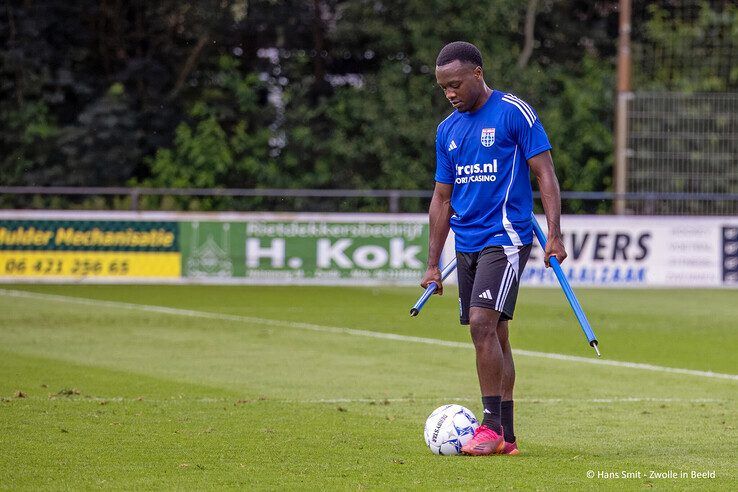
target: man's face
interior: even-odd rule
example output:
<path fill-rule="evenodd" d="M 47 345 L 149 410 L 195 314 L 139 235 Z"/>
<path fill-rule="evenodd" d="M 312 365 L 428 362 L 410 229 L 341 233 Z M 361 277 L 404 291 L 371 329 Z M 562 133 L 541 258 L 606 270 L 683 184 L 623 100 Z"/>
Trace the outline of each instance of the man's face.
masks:
<path fill-rule="evenodd" d="M 437 82 L 444 92 L 445 96 L 456 110 L 460 112 L 467 112 L 472 108 L 483 91 L 482 74 L 481 68 L 468 63 L 461 62 L 457 59 L 446 65 L 436 67 L 436 76 Z"/>

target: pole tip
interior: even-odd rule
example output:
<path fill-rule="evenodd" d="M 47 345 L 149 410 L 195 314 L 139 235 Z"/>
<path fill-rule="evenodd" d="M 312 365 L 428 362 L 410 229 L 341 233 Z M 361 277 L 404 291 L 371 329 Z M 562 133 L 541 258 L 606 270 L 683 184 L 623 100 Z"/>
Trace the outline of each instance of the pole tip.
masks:
<path fill-rule="evenodd" d="M 598 342 L 595 340 L 590 343 L 590 344 L 593 348 L 595 351 L 598 358 L 602 357 L 601 356 L 601 354 L 598 348 Z"/>
<path fill-rule="evenodd" d="M 412 308 L 410 311 L 410 316 L 413 317 L 417 316 L 419 313 L 419 312 L 416 308 Z"/>

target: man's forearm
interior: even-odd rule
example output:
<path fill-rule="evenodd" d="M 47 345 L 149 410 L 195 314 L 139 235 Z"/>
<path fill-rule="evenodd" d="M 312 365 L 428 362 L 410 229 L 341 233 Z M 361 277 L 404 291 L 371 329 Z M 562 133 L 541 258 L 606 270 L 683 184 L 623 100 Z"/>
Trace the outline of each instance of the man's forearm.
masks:
<path fill-rule="evenodd" d="M 561 209 L 560 195 L 558 183 L 555 177 L 548 176 L 539 180 L 539 188 L 541 192 L 541 199 L 546 217 L 548 230 L 548 237 L 561 237 L 560 221 Z"/>
<path fill-rule="evenodd" d="M 434 194 L 429 208 L 429 249 L 427 267 L 437 267 L 439 263 L 440 258 L 450 227 L 450 218 L 452 214 L 451 210 L 450 199 L 445 199 L 437 194 Z"/>
<path fill-rule="evenodd" d="M 560 221 L 561 209 L 560 191 L 557 178 L 553 172 L 547 172 L 537 177 L 542 202 L 547 220 L 548 232 L 548 237 L 561 237 Z"/>

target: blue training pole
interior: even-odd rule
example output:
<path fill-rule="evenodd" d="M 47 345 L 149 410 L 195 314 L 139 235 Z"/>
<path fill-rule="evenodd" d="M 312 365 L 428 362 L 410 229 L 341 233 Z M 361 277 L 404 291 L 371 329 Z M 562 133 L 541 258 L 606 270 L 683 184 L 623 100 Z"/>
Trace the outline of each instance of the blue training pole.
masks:
<path fill-rule="evenodd" d="M 600 354 L 598 347 L 598 342 L 594 333 L 580 304 L 565 275 L 556 256 L 549 257 L 549 263 L 552 268 L 577 319 L 586 337 L 599 358 Z M 535 234 L 542 249 L 545 251 L 546 245 L 546 238 L 535 216 L 532 213 L 531 217 Z"/>
<path fill-rule="evenodd" d="M 426 302 L 437 289 L 438 287 L 436 283 L 432 282 L 426 289 L 422 295 L 410 310 L 410 316 L 417 316 L 420 312 Z M 443 282 L 457 266 L 457 261 L 455 257 L 454 259 L 444 267 L 441 274 Z"/>

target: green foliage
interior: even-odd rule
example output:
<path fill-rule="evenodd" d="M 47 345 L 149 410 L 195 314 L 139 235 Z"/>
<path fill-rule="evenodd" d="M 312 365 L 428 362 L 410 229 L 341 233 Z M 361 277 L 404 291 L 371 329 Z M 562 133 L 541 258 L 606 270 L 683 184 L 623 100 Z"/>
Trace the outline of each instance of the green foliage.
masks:
<path fill-rule="evenodd" d="M 538 2 L 532 57 L 520 67 L 527 2 L 500 0 L 492 3 L 467 0 L 449 1 L 285 0 L 213 0 L 141 2 L 11 2 L 0 13 L 0 31 L 8 41 L 0 50 L 0 168 L 2 184 L 59 185 L 140 185 L 162 187 L 429 189 L 433 186 L 435 127 L 451 110 L 434 81 L 435 56 L 443 43 L 464 38 L 480 46 L 485 60 L 485 78 L 493 88 L 516 93 L 536 107 L 554 145 L 554 157 L 563 190 L 610 190 L 614 62 L 617 27 L 617 0 Z M 729 3 L 719 12 L 710 1 L 702 4 L 693 22 L 677 22 L 673 6 L 666 1 L 634 6 L 634 45 L 640 57 L 646 45 L 669 55 L 636 82 L 641 89 L 732 90 L 738 85 L 738 71 L 722 51 L 712 49 L 711 41 L 735 39 L 738 32 L 738 7 Z M 336 204 L 306 199 L 294 201 L 217 197 L 195 201 L 169 197 L 146 200 L 146 206 L 208 210 L 232 207 L 251 209 L 336 209 Z M 353 200 L 338 204 L 340 210 L 384 210 L 385 201 Z M 573 202 L 570 211 L 596 211 Z M 93 206 L 64 199 L 61 206 Z M 426 207 L 421 201 L 414 201 L 415 211 Z"/>
<path fill-rule="evenodd" d="M 159 149 L 151 165 L 154 178 L 150 181 L 153 185 L 164 183 L 170 187 L 196 187 L 200 188 L 215 187 L 219 180 L 233 164 L 233 157 L 228 145 L 226 134 L 213 116 L 199 122 L 194 130 L 185 123 L 181 123 L 176 130 L 174 145 L 174 150 L 166 149 Z"/>
<path fill-rule="evenodd" d="M 144 131 L 137 125 L 137 115 L 124 93 L 121 85 L 114 85 L 108 92 L 88 105 L 79 115 L 76 122 L 62 129 L 56 143 L 65 161 L 65 165 L 45 169 L 39 175 L 38 181 L 50 184 L 112 186 L 120 184 L 133 173 L 142 155 L 140 144 Z"/>
<path fill-rule="evenodd" d="M 242 75 L 239 61 L 229 56 L 221 56 L 218 62 L 218 71 L 213 74 L 210 81 L 202 90 L 200 98 L 194 101 L 188 112 L 188 120 L 177 125 L 172 147 L 158 149 L 154 157 L 146 159 L 152 176 L 140 183 L 145 186 L 175 188 L 216 188 L 253 187 L 263 185 L 262 174 L 278 174 L 279 168 L 269 155 L 271 133 L 268 124 L 271 117 L 269 111 L 265 111 L 259 95 L 265 91 L 264 85 L 254 74 Z M 224 205 L 224 200 L 210 199 L 190 203 L 188 198 L 174 200 L 179 206 L 205 210 Z"/>
<path fill-rule="evenodd" d="M 612 108 L 614 104 L 612 87 L 614 82 L 612 71 L 594 58 L 587 56 L 583 60 L 576 77 L 572 77 L 570 72 L 556 70 L 546 73 L 549 80 L 559 87 L 557 91 L 543 101 L 541 117 L 547 129 L 553 148 L 553 154 L 561 189 L 575 191 L 585 191 L 611 189 L 611 181 L 613 160 L 612 149 L 613 143 L 611 130 L 613 123 Z M 568 212 L 597 211 L 583 208 L 587 203 L 570 202 Z"/>
<path fill-rule="evenodd" d="M 228 186 L 248 186 L 248 182 L 255 184 L 260 162 L 269 158 L 267 152 L 270 135 L 257 97 L 262 85 L 254 75 L 244 77 L 238 72 L 239 62 L 223 55 L 219 63 L 220 70 L 212 78 L 213 82 L 203 89 L 201 98 L 195 101 L 189 111 L 189 121 L 180 123 L 176 130 L 172 148 L 159 149 L 154 158 L 149 161 L 152 177 L 143 184 L 159 187 L 187 187 L 206 188 Z"/>
<path fill-rule="evenodd" d="M 34 101 L 19 107 L 0 103 L 0 126 L 3 130 L 0 145 L 2 153 L 0 157 L 0 175 L 2 175 L 2 184 L 9 185 L 19 185 L 30 184 L 26 175 L 42 163 L 52 160 L 54 151 L 53 142 L 59 131 L 58 127 L 55 123 L 47 105 L 42 101 Z"/>
<path fill-rule="evenodd" d="M 738 6 L 733 2 L 725 2 L 719 5 L 712 2 L 702 1 L 697 3 L 694 13 L 685 6 L 683 11 L 673 9 L 654 3 L 648 6 L 648 16 L 643 25 L 643 37 L 635 43 L 636 63 L 641 70 L 636 71 L 636 84 L 642 90 L 669 90 L 685 92 L 718 92 L 738 89 L 738 67 L 735 63 L 735 51 L 738 47 Z"/>

